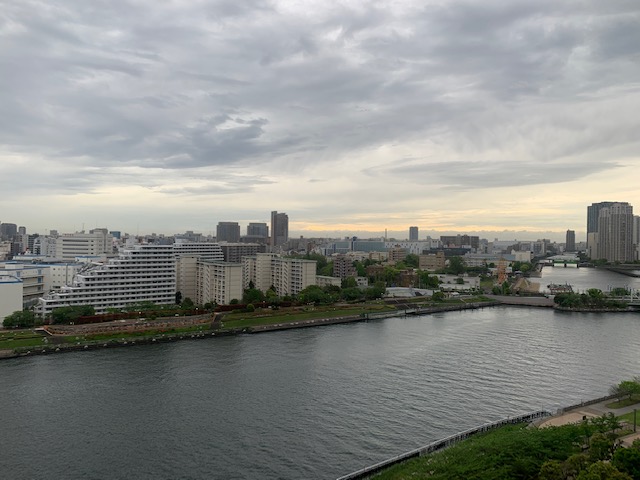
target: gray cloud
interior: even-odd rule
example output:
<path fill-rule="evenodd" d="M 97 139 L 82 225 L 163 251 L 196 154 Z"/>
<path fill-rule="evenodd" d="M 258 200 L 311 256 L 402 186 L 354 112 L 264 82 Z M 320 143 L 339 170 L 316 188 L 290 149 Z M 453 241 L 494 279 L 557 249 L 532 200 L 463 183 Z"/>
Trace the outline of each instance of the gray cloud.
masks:
<path fill-rule="evenodd" d="M 366 170 L 369 180 L 421 174 L 434 186 L 462 189 L 494 188 L 565 181 L 617 168 L 620 163 L 636 159 L 640 73 L 640 6 L 634 1 L 523 1 L 504 0 L 346 4 L 286 4 L 275 1 L 217 1 L 166 3 L 121 0 L 97 1 L 64 0 L 48 7 L 34 0 L 4 2 L 0 14 L 0 88 L 0 155 L 25 157 L 44 167 L 32 169 L 29 184 L 40 191 L 92 191 L 116 179 L 124 185 L 148 183 L 121 173 L 118 168 L 138 168 L 149 172 L 148 187 L 172 195 L 209 195 L 211 191 L 251 194 L 255 189 L 255 175 L 224 180 L 217 187 L 187 185 L 201 169 L 236 169 L 300 175 L 307 185 L 326 182 L 313 170 L 338 163 L 342 175 L 359 175 L 365 166 L 351 159 L 390 145 L 431 145 L 436 149 L 417 161 L 399 162 L 396 154 Z M 23 184 L 17 168 L 10 168 L 11 184 Z M 186 183 L 172 186 L 162 184 L 162 179 L 173 176 Z"/>

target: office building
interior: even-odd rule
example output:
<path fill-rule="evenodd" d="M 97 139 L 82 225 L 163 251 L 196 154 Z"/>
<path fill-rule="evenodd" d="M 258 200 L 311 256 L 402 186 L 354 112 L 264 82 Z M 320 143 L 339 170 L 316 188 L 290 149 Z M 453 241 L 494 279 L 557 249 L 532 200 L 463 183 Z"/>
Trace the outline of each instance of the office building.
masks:
<path fill-rule="evenodd" d="M 246 232 L 247 236 L 252 237 L 258 237 L 269 238 L 269 229 L 267 223 L 249 223 L 247 227 L 247 231 Z"/>
<path fill-rule="evenodd" d="M 49 245 L 54 245 L 55 251 L 54 255 L 49 255 L 59 259 L 72 260 L 77 257 L 90 256 L 104 256 L 113 254 L 113 238 L 106 228 L 93 229 L 88 233 L 81 232 L 72 234 L 61 235 L 47 243 L 47 253 L 51 252 Z"/>
<path fill-rule="evenodd" d="M 412 226 L 410 227 L 409 228 L 409 241 L 418 241 L 419 235 L 419 231 L 417 226 Z"/>
<path fill-rule="evenodd" d="M 219 222 L 216 228 L 216 238 L 217 242 L 230 242 L 232 243 L 239 242 L 240 238 L 240 225 L 236 222 Z"/>
<path fill-rule="evenodd" d="M 16 224 L 10 223 L 0 223 L 0 240 L 9 241 L 13 240 L 13 237 L 18 233 L 18 229 Z"/>
<path fill-rule="evenodd" d="M 271 211 L 271 247 L 274 248 L 286 244 L 288 240 L 288 215 L 285 213 L 279 213 L 276 211 Z"/>

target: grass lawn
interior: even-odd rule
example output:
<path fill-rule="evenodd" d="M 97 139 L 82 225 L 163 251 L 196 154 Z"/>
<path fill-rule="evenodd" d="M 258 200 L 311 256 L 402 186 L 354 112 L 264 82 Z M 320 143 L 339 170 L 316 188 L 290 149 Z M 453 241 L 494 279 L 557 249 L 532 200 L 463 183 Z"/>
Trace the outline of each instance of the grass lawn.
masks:
<path fill-rule="evenodd" d="M 44 341 L 45 336 L 30 329 L 23 330 L 9 330 L 0 332 L 0 349 L 12 349 L 17 347 L 30 346 L 38 346 L 47 344 Z"/>
<path fill-rule="evenodd" d="M 265 311 L 262 310 L 251 313 L 246 313 L 238 312 L 228 315 L 223 318 L 224 330 L 249 327 L 253 326 L 286 323 L 325 318 L 332 318 L 346 316 L 358 315 L 362 313 L 374 313 L 386 311 L 392 311 L 396 308 L 384 305 L 360 305 L 351 307 L 319 307 L 306 311 L 295 310 L 289 312 L 277 310 L 272 313 L 265 316 Z"/>
<path fill-rule="evenodd" d="M 606 407 L 614 409 L 621 408 L 633 405 L 640 403 L 640 395 L 632 395 L 631 398 L 627 398 L 617 401 L 606 404 Z M 639 407 L 640 409 L 640 404 Z"/>
<path fill-rule="evenodd" d="M 629 413 L 622 415 L 617 418 L 621 420 L 621 421 L 625 421 L 630 424 L 628 425 L 633 425 L 634 419 L 634 414 L 633 412 L 629 412 Z M 636 415 L 636 425 L 640 425 L 640 410 Z"/>

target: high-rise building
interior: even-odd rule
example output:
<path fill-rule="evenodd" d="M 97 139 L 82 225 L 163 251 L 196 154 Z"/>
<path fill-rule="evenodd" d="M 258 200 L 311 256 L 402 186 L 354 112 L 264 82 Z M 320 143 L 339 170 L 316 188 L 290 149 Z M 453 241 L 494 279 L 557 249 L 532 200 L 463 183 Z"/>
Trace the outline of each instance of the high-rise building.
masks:
<path fill-rule="evenodd" d="M 607 201 L 603 202 L 594 203 L 590 206 L 587 207 L 587 234 L 599 231 L 598 230 L 598 225 L 599 213 L 602 208 L 609 207 L 614 204 L 619 202 L 612 202 Z"/>
<path fill-rule="evenodd" d="M 417 226 L 412 226 L 410 227 L 409 228 L 409 241 L 418 241 L 419 235 L 419 230 Z"/>
<path fill-rule="evenodd" d="M 288 215 L 285 213 L 279 213 L 276 211 L 271 211 L 271 247 L 273 248 L 285 244 L 288 240 Z"/>
<path fill-rule="evenodd" d="M 590 258 L 595 259 L 600 258 L 598 254 L 598 229 L 599 213 L 601 209 L 610 206 L 617 202 L 604 201 L 606 202 L 602 202 L 592 203 L 592 205 L 587 207 L 587 252 Z"/>
<path fill-rule="evenodd" d="M 254 237 L 269 237 L 269 229 L 267 223 L 249 223 L 247 227 L 247 236 Z"/>
<path fill-rule="evenodd" d="M 633 241 L 635 248 L 635 260 L 640 260 L 640 216 L 634 215 L 633 232 Z"/>
<path fill-rule="evenodd" d="M 631 262 L 634 258 L 633 233 L 633 207 L 625 202 L 621 202 L 599 209 L 597 236 L 597 259 L 605 259 L 610 262 Z"/>
<path fill-rule="evenodd" d="M 575 239 L 575 231 L 573 230 L 567 230 L 566 235 L 565 247 L 565 251 L 570 252 L 575 252 L 576 248 Z"/>
<path fill-rule="evenodd" d="M 218 242 L 239 242 L 240 238 L 240 225 L 236 222 L 219 222 L 216 229 L 216 238 Z"/>
<path fill-rule="evenodd" d="M 16 224 L 8 223 L 2 223 L 0 226 L 0 240 L 13 240 L 13 237 L 17 234 L 18 230 Z"/>

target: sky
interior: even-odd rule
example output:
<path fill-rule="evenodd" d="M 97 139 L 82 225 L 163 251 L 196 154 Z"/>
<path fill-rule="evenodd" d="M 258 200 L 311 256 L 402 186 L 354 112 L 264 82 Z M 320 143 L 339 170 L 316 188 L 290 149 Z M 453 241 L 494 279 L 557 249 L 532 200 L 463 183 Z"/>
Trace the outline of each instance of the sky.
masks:
<path fill-rule="evenodd" d="M 0 0 L 0 222 L 24 224 L 29 232 L 57 229 L 62 232 L 100 227 L 136 233 L 214 232 L 218 221 L 268 222 L 272 209 L 289 214 L 291 236 L 360 235 L 400 232 L 407 236 L 409 225 L 419 226 L 421 237 L 430 232 L 480 232 L 488 238 L 563 238 L 567 229 L 577 230 L 577 240 L 584 240 L 587 204 L 602 201 L 628 201 L 640 212 L 640 2 L 629 0 L 340 1 L 184 0 Z"/>

